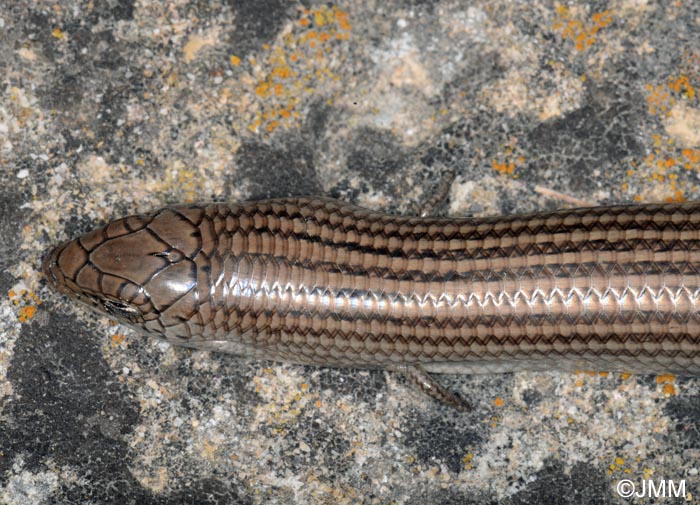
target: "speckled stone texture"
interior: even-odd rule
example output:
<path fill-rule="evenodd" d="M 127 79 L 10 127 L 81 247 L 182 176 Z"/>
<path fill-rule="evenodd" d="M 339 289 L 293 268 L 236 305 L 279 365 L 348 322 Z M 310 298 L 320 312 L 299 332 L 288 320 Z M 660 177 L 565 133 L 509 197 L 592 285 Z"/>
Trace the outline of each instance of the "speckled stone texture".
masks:
<path fill-rule="evenodd" d="M 700 383 L 699 379 L 596 373 L 525 373 L 497 376 L 442 376 L 441 382 L 476 405 L 472 412 L 459 413 L 435 403 L 392 374 L 245 362 L 233 356 L 194 352 L 158 343 L 85 311 L 47 288 L 39 273 L 41 256 L 52 245 L 119 216 L 179 202 L 319 194 L 390 212 L 417 212 L 447 180 L 449 193 L 435 210 L 450 215 L 485 215 L 591 204 L 700 198 L 700 3 L 615 0 L 580 3 L 484 1 L 325 2 L 140 0 L 56 1 L 0 0 L 0 383 L 0 504 L 302 503 L 441 504 L 627 503 L 614 490 L 620 479 L 685 482 L 686 496 L 696 504 L 700 495 Z"/>

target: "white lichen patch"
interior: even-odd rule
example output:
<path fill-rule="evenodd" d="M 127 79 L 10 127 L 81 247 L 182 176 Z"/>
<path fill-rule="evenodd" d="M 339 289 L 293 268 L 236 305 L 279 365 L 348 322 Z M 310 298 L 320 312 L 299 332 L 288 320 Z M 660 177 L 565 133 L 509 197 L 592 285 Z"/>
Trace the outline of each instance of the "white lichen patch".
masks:
<path fill-rule="evenodd" d="M 669 430 L 669 420 L 663 410 L 664 403 L 656 401 L 660 393 L 639 385 L 635 380 L 622 379 L 620 374 L 566 374 L 518 373 L 516 377 L 512 399 L 507 408 L 500 409 L 488 440 L 473 458 L 474 470 L 460 475 L 460 479 L 489 493 L 496 492 L 501 499 L 520 491 L 548 461 L 554 458 L 562 465 L 564 472 L 578 462 L 597 462 L 596 466 L 607 467 L 610 461 L 620 458 L 630 462 L 628 467 L 632 475 L 642 476 L 649 459 L 664 447 L 663 435 Z M 521 398 L 524 391 L 542 391 L 542 399 L 531 409 L 527 409 Z"/>
<path fill-rule="evenodd" d="M 0 405 L 4 405 L 3 398 L 8 397 L 12 394 L 12 383 L 7 379 L 7 375 L 14 353 L 14 346 L 20 334 L 21 324 L 17 317 L 16 308 L 9 297 L 3 296 L 0 300 Z"/>
<path fill-rule="evenodd" d="M 26 470 L 10 475 L 5 486 L 0 488 L 0 503 L 7 505 L 40 505 L 48 502 L 51 496 L 58 488 L 60 484 L 59 477 L 54 473 L 49 471 L 36 473 L 32 473 Z"/>
<path fill-rule="evenodd" d="M 664 124 L 666 132 L 678 145 L 691 148 L 700 144 L 700 109 L 694 107 L 690 107 L 681 102 L 673 106 Z"/>
<path fill-rule="evenodd" d="M 484 94 L 484 100 L 489 101 L 497 112 L 512 116 L 523 113 L 535 116 L 540 120 L 544 121 L 561 116 L 580 107 L 584 94 L 584 84 L 581 78 L 571 74 L 560 65 L 555 70 L 554 74 L 548 78 L 546 82 L 541 81 L 542 75 L 532 71 L 531 66 L 526 69 L 513 68 L 508 71 L 505 76 L 494 83 Z"/>
<path fill-rule="evenodd" d="M 495 197 L 497 188 L 505 182 L 503 178 L 485 177 L 478 181 L 459 179 L 452 185 L 449 198 L 450 204 L 449 213 L 453 216 L 469 216 L 473 211 L 474 207 L 478 207 L 482 215 L 496 215 L 500 213 L 497 200 Z"/>

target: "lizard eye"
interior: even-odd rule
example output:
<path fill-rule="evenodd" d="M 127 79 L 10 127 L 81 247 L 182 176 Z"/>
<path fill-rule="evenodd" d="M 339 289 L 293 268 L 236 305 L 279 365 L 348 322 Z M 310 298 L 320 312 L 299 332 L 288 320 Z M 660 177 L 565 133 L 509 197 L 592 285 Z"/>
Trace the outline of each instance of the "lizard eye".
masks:
<path fill-rule="evenodd" d="M 106 300 L 103 303 L 104 309 L 110 314 L 116 317 L 129 320 L 133 320 L 137 318 L 141 315 L 141 311 L 136 307 L 126 302 Z"/>

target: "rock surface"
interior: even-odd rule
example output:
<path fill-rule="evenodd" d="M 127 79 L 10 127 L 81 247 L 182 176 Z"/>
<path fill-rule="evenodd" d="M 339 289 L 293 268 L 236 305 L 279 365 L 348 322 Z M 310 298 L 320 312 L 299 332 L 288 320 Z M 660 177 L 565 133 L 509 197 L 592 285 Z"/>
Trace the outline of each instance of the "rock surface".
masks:
<path fill-rule="evenodd" d="M 436 211 L 452 215 L 485 215 L 591 204 L 700 198 L 700 10 L 697 3 L 636 0 L 577 3 L 486 1 L 290 3 L 279 0 L 210 2 L 134 0 L 38 2 L 0 0 L 0 238 L 0 503 L 170 503 L 406 503 L 616 503 L 618 481 L 683 480 L 693 502 L 700 493 L 700 380 L 598 373 L 523 373 L 499 376 L 442 376 L 442 382 L 475 404 L 474 412 L 458 413 L 432 402 L 389 373 L 242 362 L 237 357 L 190 351 L 155 342 L 77 307 L 42 283 L 40 257 L 52 245 L 119 216 L 180 202 L 320 194 L 391 212 L 416 212 L 447 182 L 450 192 Z"/>

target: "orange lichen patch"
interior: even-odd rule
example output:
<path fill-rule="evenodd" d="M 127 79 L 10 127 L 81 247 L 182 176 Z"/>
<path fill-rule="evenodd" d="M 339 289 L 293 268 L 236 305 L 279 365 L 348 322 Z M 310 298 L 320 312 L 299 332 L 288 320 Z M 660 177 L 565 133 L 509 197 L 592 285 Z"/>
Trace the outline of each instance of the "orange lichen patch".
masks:
<path fill-rule="evenodd" d="M 181 195 L 185 202 L 191 202 L 196 199 L 199 188 L 198 181 L 201 175 L 199 171 L 185 168 L 185 164 L 180 161 L 176 161 L 171 168 L 166 171 L 166 176 L 163 185 L 164 190 L 171 190 L 175 187 Z"/>
<path fill-rule="evenodd" d="M 573 40 L 577 50 L 582 51 L 593 45 L 596 41 L 596 36 L 601 29 L 610 25 L 613 21 L 613 16 L 611 11 L 607 10 L 606 11 L 593 13 L 588 20 L 582 21 L 578 19 L 574 19 L 571 10 L 563 5 L 557 8 L 557 18 L 555 22 L 552 26 L 553 30 L 558 31 L 564 39 Z"/>
<path fill-rule="evenodd" d="M 125 341 L 126 337 L 124 334 L 114 334 L 111 338 L 113 347 L 121 344 Z"/>
<path fill-rule="evenodd" d="M 673 383 L 675 380 L 675 375 L 671 374 L 661 374 L 656 377 L 656 381 L 659 385 L 667 383 Z"/>
<path fill-rule="evenodd" d="M 65 37 L 65 33 L 60 29 L 58 28 L 54 28 L 52 32 L 52 36 L 57 39 L 62 39 Z"/>
<path fill-rule="evenodd" d="M 620 457 L 616 457 L 613 461 L 608 468 L 608 475 L 612 475 L 615 472 L 620 473 L 624 473 L 629 474 L 632 470 L 630 467 L 625 465 L 625 460 Z"/>
<path fill-rule="evenodd" d="M 683 159 L 683 167 L 689 170 L 698 169 L 700 166 L 700 149 L 683 149 L 681 152 Z"/>
<path fill-rule="evenodd" d="M 500 174 L 512 176 L 515 180 L 518 176 L 515 172 L 516 168 L 524 164 L 525 160 L 524 156 L 514 156 L 515 147 L 511 146 L 506 146 L 504 150 L 504 155 L 502 160 L 495 159 L 491 161 L 491 165 L 494 170 Z"/>
<path fill-rule="evenodd" d="M 32 292 L 25 289 L 21 289 L 17 295 L 12 289 L 8 294 L 13 299 L 13 303 L 16 305 L 23 302 L 29 302 L 33 301 L 37 303 L 37 304 L 41 304 L 41 302 L 37 296 L 37 295 Z"/>
<path fill-rule="evenodd" d="M 681 202 L 686 201 L 686 194 L 695 192 L 697 189 L 694 177 L 689 177 L 685 174 L 691 170 L 700 172 L 700 149 L 686 148 L 679 148 L 673 138 L 660 135 L 653 135 L 654 151 L 641 160 L 632 163 L 634 168 L 627 171 L 621 187 L 624 191 L 638 193 L 632 197 L 637 201 L 652 201 Z"/>
<path fill-rule="evenodd" d="M 291 75 L 291 68 L 287 65 L 279 65 L 272 69 L 271 75 L 280 79 L 288 79 Z"/>
<path fill-rule="evenodd" d="M 494 170 L 502 174 L 509 175 L 513 174 L 515 169 L 515 165 L 513 162 L 507 163 L 499 163 L 492 159 L 492 166 Z"/>
<path fill-rule="evenodd" d="M 627 372 L 623 372 L 620 376 L 623 381 L 629 379 L 632 375 L 632 374 Z"/>
<path fill-rule="evenodd" d="M 36 312 L 36 306 L 30 306 L 25 306 L 20 309 L 19 312 L 18 318 L 21 323 L 24 323 L 33 318 Z"/>
<path fill-rule="evenodd" d="M 695 89 L 691 86 L 689 78 L 685 75 L 681 75 L 681 76 L 669 78 L 668 86 L 674 93 L 683 95 L 690 99 L 694 99 L 696 95 Z"/>
<path fill-rule="evenodd" d="M 349 17 L 348 13 L 337 9 L 334 13 L 335 19 L 340 29 L 347 32 L 351 29 L 351 25 L 349 22 Z"/>
<path fill-rule="evenodd" d="M 241 62 L 241 58 L 235 55 L 231 55 L 230 57 L 230 61 L 231 65 L 235 66 L 239 66 Z"/>
<path fill-rule="evenodd" d="M 258 84 L 255 89 L 255 93 L 260 97 L 264 97 L 268 95 L 270 87 L 269 83 L 265 82 Z"/>
<path fill-rule="evenodd" d="M 663 388 L 662 389 L 664 395 L 667 396 L 673 396 L 677 394 L 677 392 L 676 388 L 674 384 L 664 384 Z"/>
<path fill-rule="evenodd" d="M 471 470 L 473 467 L 473 463 L 474 455 L 472 452 L 468 452 L 462 459 L 464 466 L 465 470 Z"/>
<path fill-rule="evenodd" d="M 585 383 L 585 378 L 588 377 L 593 378 L 598 377 L 603 378 L 607 378 L 611 377 L 611 373 L 606 371 L 586 370 L 578 370 L 574 371 L 574 375 L 583 376 L 575 381 L 575 386 L 579 387 L 583 387 Z"/>
<path fill-rule="evenodd" d="M 611 24 L 613 20 L 612 13 L 606 10 L 606 11 L 591 14 L 591 19 L 597 29 L 601 28 L 606 27 Z"/>
<path fill-rule="evenodd" d="M 37 308 L 42 302 L 36 294 L 25 289 L 20 289 L 19 292 L 12 290 L 8 291 L 8 295 L 14 305 L 18 307 L 18 320 L 22 323 L 26 323 L 36 315 Z"/>
<path fill-rule="evenodd" d="M 647 106 L 650 114 L 654 115 L 661 114 L 667 114 L 670 107 L 674 102 L 674 100 L 671 95 L 666 86 L 662 85 L 658 85 L 646 84 L 647 98 Z"/>
<path fill-rule="evenodd" d="M 698 87 L 693 85 L 689 76 L 683 74 L 669 76 L 666 84 L 648 84 L 645 86 L 647 93 L 647 106 L 650 114 L 655 115 L 669 116 L 674 105 L 681 99 L 687 102 L 694 102 L 699 97 L 698 92 Z"/>
<path fill-rule="evenodd" d="M 496 397 L 494 400 L 494 405 L 497 407 L 503 407 L 505 404 L 505 400 L 501 397 Z"/>
<path fill-rule="evenodd" d="M 335 6 L 324 5 L 314 9 L 305 9 L 301 11 L 302 16 L 289 33 L 285 35 L 279 43 L 262 48 L 269 53 L 258 69 L 253 65 L 254 80 L 251 84 L 259 105 L 253 117 L 247 120 L 247 128 L 253 132 L 272 132 L 280 127 L 295 124 L 300 116 L 297 110 L 306 98 L 318 93 L 319 89 L 339 81 L 341 77 L 329 67 L 330 61 L 327 56 L 337 45 L 338 41 L 348 38 L 351 27 L 348 13 Z M 336 61 L 342 62 L 342 58 L 335 58 Z"/>
<path fill-rule="evenodd" d="M 683 202 L 688 201 L 681 190 L 676 190 L 673 194 L 672 196 L 668 196 L 664 198 L 665 203 L 678 202 Z"/>
<path fill-rule="evenodd" d="M 672 396 L 677 394 L 676 388 L 674 384 L 675 380 L 675 375 L 671 374 L 663 374 L 657 376 L 656 379 L 657 384 L 662 386 L 662 391 L 665 396 Z"/>

